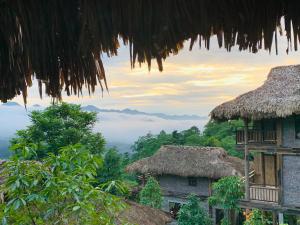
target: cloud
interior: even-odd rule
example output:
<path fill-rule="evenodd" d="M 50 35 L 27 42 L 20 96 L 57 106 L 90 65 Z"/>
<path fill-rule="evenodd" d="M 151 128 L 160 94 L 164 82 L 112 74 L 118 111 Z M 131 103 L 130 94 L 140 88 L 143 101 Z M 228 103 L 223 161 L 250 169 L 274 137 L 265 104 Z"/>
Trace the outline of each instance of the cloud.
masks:
<path fill-rule="evenodd" d="M 177 55 L 167 58 L 164 64 L 164 72 L 159 72 L 154 59 L 150 73 L 146 64 L 144 64 L 133 69 L 130 67 L 128 46 L 120 48 L 118 57 L 107 58 L 105 55 L 103 60 L 108 80 L 109 93 L 101 91 L 100 86 L 96 91 L 94 95 L 88 96 L 87 90 L 84 90 L 83 97 L 71 96 L 63 96 L 64 101 L 77 103 L 86 105 L 91 104 L 104 108 L 114 108 L 118 109 L 127 108 L 135 108 L 140 110 L 152 112 L 179 113 L 189 113 L 194 114 L 207 115 L 214 106 L 260 86 L 264 82 L 271 67 L 282 65 L 296 64 L 299 60 L 300 52 L 291 52 L 287 56 L 285 52 L 285 39 L 279 38 L 279 55 L 275 55 L 275 51 L 270 52 L 264 51 L 254 54 L 247 52 L 241 52 L 235 47 L 230 54 L 224 49 L 218 49 L 216 40 L 212 40 L 211 50 L 199 49 L 196 47 L 190 52 L 187 47 Z M 35 83 L 29 94 L 29 104 L 40 104 L 44 105 L 49 104 L 51 99 L 46 97 L 43 101 L 39 99 L 37 86 Z M 20 97 L 16 99 L 20 104 L 24 100 Z"/>

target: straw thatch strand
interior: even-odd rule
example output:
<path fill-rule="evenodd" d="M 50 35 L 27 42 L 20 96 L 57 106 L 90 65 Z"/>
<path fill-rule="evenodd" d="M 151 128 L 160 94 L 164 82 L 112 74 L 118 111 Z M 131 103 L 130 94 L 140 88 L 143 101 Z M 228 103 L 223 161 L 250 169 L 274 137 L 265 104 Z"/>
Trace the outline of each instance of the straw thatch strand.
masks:
<path fill-rule="evenodd" d="M 296 50 L 300 31 L 300 2 L 287 0 L 276 1 L 270 0 L 164 0 L 157 1 L 149 0 L 54 0 L 0 0 L 0 101 L 6 101 L 22 93 L 26 102 L 27 87 L 31 86 L 33 75 L 39 80 L 40 94 L 43 86 L 47 95 L 60 99 L 63 90 L 68 94 L 80 94 L 85 85 L 91 93 L 95 91 L 95 87 L 100 84 L 102 88 L 107 88 L 104 69 L 101 57 L 103 53 L 109 56 L 117 55 L 120 40 L 129 45 L 131 64 L 133 68 L 136 62 L 141 63 L 146 62 L 150 70 L 152 59 L 156 59 L 160 70 L 164 69 L 162 63 L 169 55 L 178 53 L 182 48 L 185 40 L 191 39 L 190 49 L 197 42 L 209 50 L 211 35 L 217 35 L 218 43 L 220 47 L 224 46 L 229 52 L 234 45 L 238 45 L 240 50 L 248 50 L 254 53 L 263 48 L 270 51 L 272 47 L 273 36 L 277 37 L 276 29 L 279 25 L 281 16 L 285 16 L 286 37 Z"/>
<path fill-rule="evenodd" d="M 242 176 L 244 173 L 244 161 L 238 158 L 229 156 L 224 149 L 217 147 L 204 147 L 182 146 L 174 146 L 168 145 L 160 148 L 157 153 L 150 157 L 139 160 L 127 166 L 126 171 L 132 173 L 139 173 L 144 174 L 149 173 L 155 175 L 173 175 L 185 177 L 206 177 L 216 179 L 226 176 Z"/>
<path fill-rule="evenodd" d="M 282 66 L 271 69 L 267 79 L 261 87 L 242 95 L 233 100 L 224 103 L 216 107 L 210 114 L 212 119 L 219 120 L 227 120 L 241 118 L 258 119 L 267 118 L 286 117 L 295 114 L 300 114 L 300 65 L 294 65 L 290 66 Z"/>

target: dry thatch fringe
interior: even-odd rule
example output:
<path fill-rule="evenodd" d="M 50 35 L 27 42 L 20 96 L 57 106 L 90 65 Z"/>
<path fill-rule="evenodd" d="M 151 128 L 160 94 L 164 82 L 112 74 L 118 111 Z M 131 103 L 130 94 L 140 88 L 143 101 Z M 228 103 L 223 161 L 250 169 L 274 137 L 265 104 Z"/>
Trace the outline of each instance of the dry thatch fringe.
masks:
<path fill-rule="evenodd" d="M 176 146 L 168 145 L 160 148 L 153 156 L 142 159 L 127 166 L 126 171 L 132 173 L 138 173 L 145 174 L 149 173 L 155 175 L 173 175 L 185 177 L 206 177 L 216 179 L 226 176 L 235 176 L 233 175 L 242 176 L 244 173 L 244 162 L 239 158 L 228 156 L 224 149 L 216 147 L 206 147 L 184 146 Z"/>
<path fill-rule="evenodd" d="M 217 120 L 225 120 L 241 118 L 247 118 L 255 120 L 266 118 L 286 117 L 291 115 L 300 113 L 300 65 L 295 65 L 291 66 L 282 66 L 271 69 L 268 78 L 262 86 L 254 90 L 237 97 L 236 99 L 226 102 L 216 107 L 210 114 L 212 119 Z"/>
<path fill-rule="evenodd" d="M 27 87 L 31 85 L 33 75 L 38 79 L 41 93 L 43 83 L 47 95 L 60 99 L 62 90 L 69 94 L 80 94 L 84 85 L 88 88 L 90 93 L 94 92 L 96 85 L 100 84 L 102 88 L 107 87 L 104 69 L 101 58 L 101 54 L 116 55 L 120 38 L 126 44 L 130 45 L 131 64 L 133 68 L 136 62 L 141 63 L 146 62 L 151 68 L 151 59 L 156 59 L 160 70 L 163 70 L 162 61 L 171 54 L 177 54 L 182 47 L 185 40 L 191 39 L 191 48 L 197 40 L 209 49 L 211 35 L 217 34 L 219 46 L 224 46 L 229 52 L 233 45 L 238 45 L 240 50 L 248 50 L 255 53 L 264 46 L 265 50 L 271 50 L 274 33 L 281 17 L 286 16 L 286 35 L 296 50 L 300 31 L 300 1 L 282 0 L 278 1 L 268 0 L 165 0 L 158 1 L 148 0 L 72 0 L 0 0 L 0 101 L 6 101 L 22 93 L 26 102 Z M 295 39 L 290 36 L 293 30 Z"/>

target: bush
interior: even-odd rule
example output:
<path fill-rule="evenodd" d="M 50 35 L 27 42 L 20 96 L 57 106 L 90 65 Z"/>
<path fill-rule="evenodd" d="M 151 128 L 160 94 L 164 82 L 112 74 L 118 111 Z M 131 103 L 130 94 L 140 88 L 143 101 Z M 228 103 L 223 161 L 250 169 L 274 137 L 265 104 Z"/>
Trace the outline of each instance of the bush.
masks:
<path fill-rule="evenodd" d="M 272 221 L 270 221 L 266 218 L 263 215 L 262 211 L 258 209 L 254 209 L 247 215 L 246 216 L 246 220 L 244 224 L 245 225 L 265 225 L 272 224 Z"/>
<path fill-rule="evenodd" d="M 207 213 L 201 206 L 199 201 L 197 197 L 194 195 L 190 195 L 188 198 L 187 204 L 183 205 L 179 211 L 178 216 L 178 225 L 208 225 L 212 224 L 212 222 L 209 217 Z"/>
<path fill-rule="evenodd" d="M 221 179 L 217 182 L 213 184 L 213 194 L 209 199 L 209 204 L 213 206 L 218 206 L 224 209 L 225 213 L 225 217 L 222 221 L 222 225 L 226 225 L 230 223 L 230 212 L 235 211 L 239 209 L 237 205 L 238 201 L 244 196 L 243 186 L 241 181 L 239 177 L 231 176 L 230 177 L 226 177 Z"/>
<path fill-rule="evenodd" d="M 147 182 L 145 186 L 141 191 L 140 194 L 140 203 L 154 208 L 161 208 L 162 198 L 162 196 L 160 186 L 158 182 L 152 177 L 150 177 Z"/>

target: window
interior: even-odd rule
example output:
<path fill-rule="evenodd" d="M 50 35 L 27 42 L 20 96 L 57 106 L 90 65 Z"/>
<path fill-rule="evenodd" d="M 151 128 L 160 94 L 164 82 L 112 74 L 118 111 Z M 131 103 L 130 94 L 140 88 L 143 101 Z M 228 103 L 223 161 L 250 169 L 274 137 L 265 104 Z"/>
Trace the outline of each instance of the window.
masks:
<path fill-rule="evenodd" d="M 189 177 L 188 180 L 188 185 L 191 186 L 197 186 L 197 179 L 193 177 Z"/>
<path fill-rule="evenodd" d="M 295 118 L 295 137 L 296 139 L 300 139 L 300 117 L 298 116 L 296 117 Z"/>

